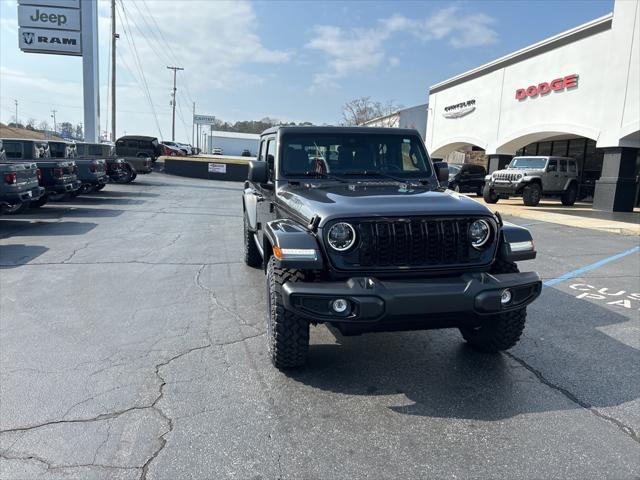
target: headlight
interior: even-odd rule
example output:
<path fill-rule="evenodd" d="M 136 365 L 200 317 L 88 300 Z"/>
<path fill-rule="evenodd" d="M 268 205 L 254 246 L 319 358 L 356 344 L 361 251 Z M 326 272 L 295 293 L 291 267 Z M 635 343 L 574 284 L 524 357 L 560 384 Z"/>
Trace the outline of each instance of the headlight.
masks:
<path fill-rule="evenodd" d="M 330 247 L 335 250 L 341 252 L 346 251 L 354 245 L 356 240 L 356 234 L 353 226 L 345 222 L 339 222 L 330 227 L 327 236 L 327 240 Z"/>
<path fill-rule="evenodd" d="M 485 245 L 489 239 L 491 235 L 491 229 L 489 223 L 485 220 L 480 219 L 475 221 L 470 225 L 469 230 L 469 235 L 471 244 L 474 248 L 478 249 Z"/>

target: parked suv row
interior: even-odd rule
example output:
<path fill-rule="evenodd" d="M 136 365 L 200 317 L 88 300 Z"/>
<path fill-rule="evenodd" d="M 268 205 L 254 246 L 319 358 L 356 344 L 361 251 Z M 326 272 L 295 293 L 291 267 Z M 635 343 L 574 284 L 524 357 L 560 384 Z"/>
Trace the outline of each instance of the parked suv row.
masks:
<path fill-rule="evenodd" d="M 150 173 L 152 169 L 152 159 L 146 156 L 126 157 L 122 158 L 116 155 L 111 145 L 105 144 L 77 143 L 58 140 L 16 139 L 6 138 L 0 140 L 0 173 L 2 180 L 0 187 L 0 203 L 3 213 L 13 214 L 23 212 L 27 209 L 41 207 L 50 201 L 58 201 L 79 195 L 102 190 L 108 182 L 125 183 L 133 181 L 138 173 Z"/>

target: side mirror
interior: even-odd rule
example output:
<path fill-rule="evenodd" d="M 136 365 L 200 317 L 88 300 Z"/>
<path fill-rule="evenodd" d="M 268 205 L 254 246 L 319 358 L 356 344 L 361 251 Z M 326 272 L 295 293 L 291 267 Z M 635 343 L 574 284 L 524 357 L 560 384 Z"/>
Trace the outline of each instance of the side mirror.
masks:
<path fill-rule="evenodd" d="M 267 169 L 267 163 L 263 161 L 250 161 L 249 163 L 248 180 L 255 183 L 261 183 L 259 184 L 267 183 L 268 178 Z"/>
<path fill-rule="evenodd" d="M 434 167 L 436 171 L 437 177 L 439 182 L 447 182 L 449 178 L 449 174 L 448 163 L 446 162 L 434 162 Z"/>

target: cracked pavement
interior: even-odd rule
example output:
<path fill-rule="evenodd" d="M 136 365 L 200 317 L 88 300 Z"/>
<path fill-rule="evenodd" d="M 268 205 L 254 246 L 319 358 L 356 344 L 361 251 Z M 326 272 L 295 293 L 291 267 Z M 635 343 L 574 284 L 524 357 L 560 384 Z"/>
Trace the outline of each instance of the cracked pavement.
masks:
<path fill-rule="evenodd" d="M 531 309 L 522 343 L 505 355 L 482 355 L 467 348 L 454 330 L 341 337 L 325 327 L 312 327 L 309 366 L 284 375 L 271 367 L 266 356 L 264 275 L 242 264 L 240 184 L 181 178 L 155 173 L 128 185 L 108 185 L 106 190 L 65 203 L 52 203 L 26 215 L 0 217 L 0 479 L 26 479 L 409 478 L 638 478 L 640 474 L 640 301 L 618 305 L 592 298 L 577 298 L 576 284 L 608 289 L 613 300 L 639 291 L 640 255 L 632 255 L 545 290 Z M 541 256 L 521 269 L 535 269 L 548 280 L 638 244 L 638 238 L 540 223 L 531 226 Z"/>

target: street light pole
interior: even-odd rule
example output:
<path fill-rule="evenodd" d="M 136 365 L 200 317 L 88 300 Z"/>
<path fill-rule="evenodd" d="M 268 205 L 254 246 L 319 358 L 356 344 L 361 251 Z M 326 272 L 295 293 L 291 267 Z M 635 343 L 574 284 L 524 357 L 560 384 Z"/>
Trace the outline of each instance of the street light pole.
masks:
<path fill-rule="evenodd" d="M 56 116 L 56 112 L 58 111 L 54 109 L 53 111 L 52 109 L 52 113 L 51 117 L 53 118 L 54 126 L 54 130 L 53 128 L 54 133 L 57 133 Z"/>
<path fill-rule="evenodd" d="M 173 81 L 172 104 L 172 141 L 175 141 L 175 122 L 176 100 L 176 90 L 177 92 L 176 83 L 176 75 L 178 70 L 185 70 L 181 67 L 167 66 L 167 69 L 173 70 Z"/>

